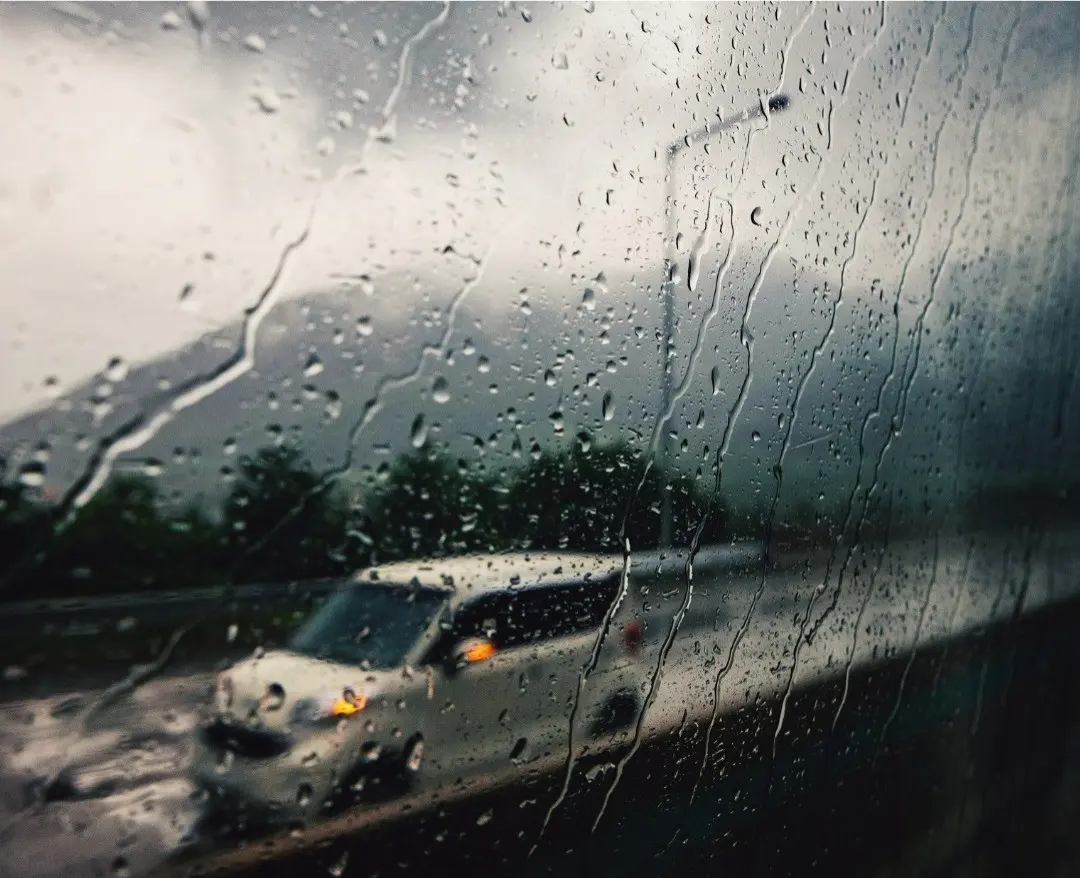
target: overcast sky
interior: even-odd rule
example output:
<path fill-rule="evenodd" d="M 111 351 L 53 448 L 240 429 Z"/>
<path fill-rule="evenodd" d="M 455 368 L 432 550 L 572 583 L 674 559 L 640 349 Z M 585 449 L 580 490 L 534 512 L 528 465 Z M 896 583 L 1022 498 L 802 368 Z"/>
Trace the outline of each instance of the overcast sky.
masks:
<path fill-rule="evenodd" d="M 288 351 L 297 387 L 338 350 L 329 329 L 313 343 L 307 314 L 272 304 L 321 293 L 372 335 L 347 326 L 350 357 L 380 345 L 360 389 L 334 388 L 343 411 L 325 457 L 340 462 L 364 404 L 386 379 L 422 365 L 415 378 L 386 388 L 385 407 L 360 430 L 361 459 L 379 442 L 402 449 L 440 374 L 458 391 L 448 432 L 488 436 L 510 402 L 545 429 L 555 408 L 574 426 L 603 428 L 600 400 L 613 393 L 621 427 L 650 437 L 657 422 L 659 286 L 664 255 L 666 146 L 707 122 L 716 125 L 781 90 L 793 99 L 785 112 L 734 126 L 685 150 L 675 166 L 679 256 L 675 381 L 682 389 L 674 423 L 691 461 L 721 443 L 734 412 L 731 453 L 744 459 L 744 484 L 759 483 L 783 447 L 817 449 L 803 464 L 819 476 L 839 455 L 816 443 L 832 435 L 854 443 L 867 422 L 876 448 L 887 441 L 887 418 L 867 419 L 889 367 L 897 301 L 903 365 L 917 320 L 930 333 L 913 378 L 912 445 L 956 443 L 934 426 L 958 421 L 964 376 L 1018 352 L 993 331 L 993 314 L 1017 321 L 1073 269 L 1060 249 L 1075 238 L 1072 189 L 1079 28 L 1067 8 L 1046 6 L 880 5 L 455 4 L 76 6 L 0 7 L 0 273 L 10 317 L 0 323 L 0 418 L 15 419 L 88 382 L 120 384 L 140 364 L 182 356 L 217 328 L 235 345 L 245 319 L 254 354 L 177 398 L 188 419 L 160 418 L 126 443 L 132 451 L 188 445 L 183 429 L 216 446 L 243 431 L 263 437 L 266 418 L 238 409 L 199 409 L 231 384 L 254 405 L 267 391 L 249 380 Z M 424 342 L 460 350 L 471 334 L 516 350 L 501 357 L 503 399 L 472 404 L 441 350 L 421 358 Z M 944 345 L 957 312 L 972 318 L 958 345 Z M 815 369 L 791 426 L 791 404 L 813 355 Z M 747 354 L 740 328 L 745 314 L 754 363 L 740 404 Z M 171 396 L 132 400 L 168 415 Z M 213 371 L 211 355 L 185 369 Z M 953 397 L 924 395 L 949 384 Z"/>

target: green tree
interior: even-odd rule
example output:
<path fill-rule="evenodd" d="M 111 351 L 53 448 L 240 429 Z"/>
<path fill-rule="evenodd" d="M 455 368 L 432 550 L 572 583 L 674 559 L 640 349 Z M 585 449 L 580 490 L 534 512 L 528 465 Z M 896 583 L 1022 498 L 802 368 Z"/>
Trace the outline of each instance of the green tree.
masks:
<path fill-rule="evenodd" d="M 422 449 L 397 458 L 370 490 L 365 504 L 379 559 L 386 560 L 445 555 L 471 551 L 496 551 L 508 546 L 508 537 L 504 523 L 507 498 L 497 481 L 479 470 L 453 461 L 438 452 Z"/>
<path fill-rule="evenodd" d="M 200 542 L 207 539 L 208 522 L 192 507 L 178 519 L 171 519 L 161 513 L 156 485 L 146 477 L 125 474 L 111 479 L 76 513 L 74 519 L 51 541 L 37 575 L 48 581 L 52 595 L 60 591 L 88 594 L 124 592 L 155 588 L 178 588 L 206 584 L 209 574 Z"/>
<path fill-rule="evenodd" d="M 16 566 L 25 564 L 25 558 L 28 548 L 40 544 L 50 525 L 47 509 L 29 497 L 25 485 L 16 478 L 12 478 L 6 458 L 0 458 L 0 575 L 7 584 L 2 597 L 8 600 L 24 597 L 28 586 L 26 570 L 13 582 L 7 582 L 8 576 L 13 573 Z"/>
<path fill-rule="evenodd" d="M 343 497 L 332 485 L 324 486 L 320 477 L 294 446 L 264 448 L 241 459 L 238 477 L 223 505 L 221 544 L 224 565 L 236 581 L 275 581 L 336 576 L 360 565 L 365 561 L 363 543 L 349 536 L 349 509 Z"/>
<path fill-rule="evenodd" d="M 516 477 L 508 492 L 509 529 L 525 545 L 538 548 L 596 551 L 620 551 L 623 526 L 632 550 L 657 547 L 659 541 L 665 477 L 656 466 L 646 469 L 644 456 L 627 444 L 595 445 L 583 440 L 569 453 L 548 450 L 533 459 Z M 688 545 L 707 511 L 711 510 L 702 539 L 706 542 L 720 538 L 725 531 L 727 517 L 724 505 L 711 498 L 708 488 L 693 478 L 679 474 L 670 480 L 672 508 L 672 534 L 675 545 Z"/>

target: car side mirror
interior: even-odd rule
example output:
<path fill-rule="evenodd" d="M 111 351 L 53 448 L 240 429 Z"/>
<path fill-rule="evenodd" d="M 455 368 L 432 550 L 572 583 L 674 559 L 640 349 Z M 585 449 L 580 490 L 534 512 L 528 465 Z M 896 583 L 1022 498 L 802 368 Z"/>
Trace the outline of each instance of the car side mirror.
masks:
<path fill-rule="evenodd" d="M 492 658 L 497 652 L 496 645 L 486 638 L 467 638 L 455 643 L 449 654 L 449 668 L 452 672 L 463 669 L 471 665 L 484 662 Z"/>

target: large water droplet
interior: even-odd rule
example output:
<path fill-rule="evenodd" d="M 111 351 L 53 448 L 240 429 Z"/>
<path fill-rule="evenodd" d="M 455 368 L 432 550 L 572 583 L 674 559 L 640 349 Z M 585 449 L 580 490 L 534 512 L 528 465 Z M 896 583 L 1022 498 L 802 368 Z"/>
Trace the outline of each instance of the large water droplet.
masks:
<path fill-rule="evenodd" d="M 124 380 L 128 374 L 128 366 L 122 359 L 115 357 L 109 360 L 104 373 L 105 379 L 113 383 L 117 383 Z"/>
<path fill-rule="evenodd" d="M 711 370 L 710 377 L 713 396 L 721 394 L 720 380 L 721 376 L 719 366 L 715 366 Z"/>
<path fill-rule="evenodd" d="M 298 787 L 296 799 L 298 806 L 305 807 L 310 803 L 313 792 L 312 787 L 308 784 L 304 783 Z"/>
<path fill-rule="evenodd" d="M 373 332 L 373 328 L 370 317 L 366 316 L 362 316 L 357 319 L 356 330 L 359 335 L 363 337 L 371 336 Z"/>
<path fill-rule="evenodd" d="M 311 353 L 306 362 L 303 373 L 306 377 L 313 377 L 321 374 L 324 370 L 324 366 L 322 362 L 315 353 Z"/>
<path fill-rule="evenodd" d="M 759 226 L 763 225 L 763 212 L 762 207 L 758 206 L 752 209 L 750 219 L 753 224 Z"/>
<path fill-rule="evenodd" d="M 266 49 L 266 44 L 263 38 L 257 34 L 248 34 L 243 41 L 243 46 L 250 51 L 258 53 L 263 53 Z"/>
<path fill-rule="evenodd" d="M 19 473 L 19 481 L 23 486 L 35 488 L 40 487 L 45 484 L 45 468 L 40 462 L 31 462 L 22 467 Z"/>
<path fill-rule="evenodd" d="M 205 0 L 188 0 L 187 7 L 188 13 L 195 27 L 200 30 L 204 29 L 208 24 L 210 20 L 210 11 L 208 2 Z"/>
<path fill-rule="evenodd" d="M 493 812 L 490 808 L 478 817 L 476 823 L 479 826 L 483 826 L 491 822 L 493 818 Z"/>
<path fill-rule="evenodd" d="M 442 376 L 437 376 L 434 380 L 432 384 L 431 396 L 433 401 L 438 404 L 445 404 L 450 401 L 451 395 L 448 382 L 446 378 Z"/>
<path fill-rule="evenodd" d="M 179 15 L 173 10 L 167 10 L 162 16 L 160 20 L 160 25 L 162 29 L 169 30 L 179 30 L 182 26 L 182 21 Z"/>
<path fill-rule="evenodd" d="M 586 288 L 583 293 L 581 302 L 583 307 L 585 307 L 589 312 L 595 310 L 595 291 L 591 288 Z"/>
<path fill-rule="evenodd" d="M 552 57 L 552 66 L 558 70 L 564 70 L 568 69 L 568 59 L 566 53 L 562 52 L 556 52 Z"/>
<path fill-rule="evenodd" d="M 264 112 L 269 114 L 276 113 L 281 107 L 281 99 L 277 92 L 272 88 L 268 86 L 264 86 L 255 89 L 252 93 L 252 98 L 260 109 Z"/>
<path fill-rule="evenodd" d="M 554 387 L 556 383 L 556 376 L 553 370 L 547 369 L 544 374 L 544 383 L 550 387 Z"/>
<path fill-rule="evenodd" d="M 560 411 L 554 411 L 549 417 L 554 430 L 557 434 L 563 432 L 565 427 L 564 414 Z"/>
<path fill-rule="evenodd" d="M 339 857 L 331 864 L 328 870 L 330 874 L 336 878 L 340 878 L 344 873 L 348 863 L 348 851 L 343 851 Z"/>
<path fill-rule="evenodd" d="M 611 421 L 614 416 L 614 402 L 612 393 L 609 391 L 604 394 L 602 401 L 602 416 L 605 421 Z"/>
<path fill-rule="evenodd" d="M 410 440 L 413 447 L 419 449 L 425 444 L 428 434 L 428 426 L 423 414 L 418 414 L 412 424 L 410 432 Z"/>

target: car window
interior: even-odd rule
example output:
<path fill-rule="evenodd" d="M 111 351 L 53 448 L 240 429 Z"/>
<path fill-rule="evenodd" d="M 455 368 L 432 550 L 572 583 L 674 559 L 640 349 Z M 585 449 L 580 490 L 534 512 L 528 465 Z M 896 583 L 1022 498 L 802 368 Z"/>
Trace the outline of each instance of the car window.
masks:
<path fill-rule="evenodd" d="M 447 602 L 447 594 L 433 590 L 385 584 L 381 585 L 348 585 L 332 596 L 288 641 L 287 648 L 297 653 L 331 661 L 378 669 L 400 667 Z"/>
<path fill-rule="evenodd" d="M 483 637 L 490 639 L 501 649 L 509 649 L 595 630 L 599 628 L 616 594 L 619 583 L 611 578 L 526 587 L 514 591 L 502 592 L 464 604 L 454 616 L 453 630 L 456 638 Z"/>

